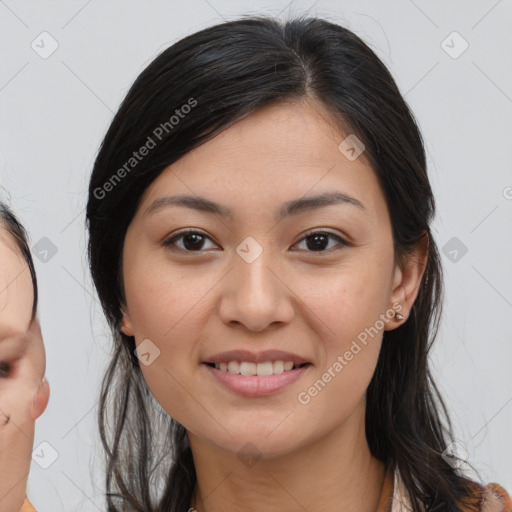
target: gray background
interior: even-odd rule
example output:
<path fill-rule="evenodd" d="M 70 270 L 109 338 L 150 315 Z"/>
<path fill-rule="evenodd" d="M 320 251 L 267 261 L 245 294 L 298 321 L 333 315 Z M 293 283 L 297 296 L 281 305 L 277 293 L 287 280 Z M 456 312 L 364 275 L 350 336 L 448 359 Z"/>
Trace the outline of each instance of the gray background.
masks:
<path fill-rule="evenodd" d="M 47 353 L 47 373 L 52 390 L 47 412 L 37 421 L 35 447 L 40 457 L 33 460 L 27 493 L 39 511 L 103 511 L 103 475 L 96 423 L 98 386 L 109 352 L 108 332 L 86 268 L 84 214 L 88 179 L 98 147 L 114 113 L 134 79 L 159 51 L 191 32 L 244 13 L 268 13 L 284 17 L 308 11 L 311 15 L 325 16 L 352 29 L 368 43 L 387 64 L 420 123 L 428 154 L 430 175 L 439 206 L 434 228 L 446 273 L 447 296 L 442 327 L 433 356 L 434 371 L 450 409 L 460 443 L 468 451 L 468 459 L 487 481 L 496 481 L 512 491 L 512 386 L 510 321 L 512 317 L 512 166 L 509 153 L 512 139 L 511 1 L 366 1 L 270 2 L 214 0 L 168 1 L 0 1 L 0 182 L 31 235 L 41 291 L 40 315 Z M 41 252 L 55 245 L 56 254 Z M 59 47 L 48 56 L 52 44 Z"/>

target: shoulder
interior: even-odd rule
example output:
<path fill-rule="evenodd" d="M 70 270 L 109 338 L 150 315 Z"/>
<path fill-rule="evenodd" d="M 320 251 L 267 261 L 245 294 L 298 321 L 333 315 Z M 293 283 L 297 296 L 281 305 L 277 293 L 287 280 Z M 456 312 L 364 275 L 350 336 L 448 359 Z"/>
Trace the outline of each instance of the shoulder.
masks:
<path fill-rule="evenodd" d="M 497 483 L 491 483 L 484 485 L 472 480 L 464 479 L 470 492 L 465 503 L 466 507 L 462 507 L 462 511 L 495 512 L 512 512 L 512 501 L 509 494 L 502 486 Z"/>
<path fill-rule="evenodd" d="M 512 512 L 512 501 L 510 495 L 502 486 L 497 483 L 491 483 L 484 485 L 467 478 L 463 478 L 468 493 L 459 506 L 460 512 Z M 410 498 L 402 480 L 398 470 L 394 470 L 394 475 L 392 489 L 392 498 L 390 507 L 383 505 L 381 510 L 387 512 L 412 512 L 412 507 Z M 387 478 L 390 478 L 388 473 Z"/>
<path fill-rule="evenodd" d="M 507 491 L 500 485 L 496 483 L 491 483 L 483 487 L 481 494 L 481 503 L 480 501 L 481 512 L 512 512 L 512 501 Z"/>

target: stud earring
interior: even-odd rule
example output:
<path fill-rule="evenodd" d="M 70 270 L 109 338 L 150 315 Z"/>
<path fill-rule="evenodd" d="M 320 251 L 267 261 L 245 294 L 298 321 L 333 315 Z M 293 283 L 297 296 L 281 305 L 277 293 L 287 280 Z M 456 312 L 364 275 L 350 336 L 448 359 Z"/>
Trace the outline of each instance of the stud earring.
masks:
<path fill-rule="evenodd" d="M 404 316 L 399 313 L 396 313 L 395 316 L 395 318 L 399 321 L 403 320 L 404 318 Z"/>

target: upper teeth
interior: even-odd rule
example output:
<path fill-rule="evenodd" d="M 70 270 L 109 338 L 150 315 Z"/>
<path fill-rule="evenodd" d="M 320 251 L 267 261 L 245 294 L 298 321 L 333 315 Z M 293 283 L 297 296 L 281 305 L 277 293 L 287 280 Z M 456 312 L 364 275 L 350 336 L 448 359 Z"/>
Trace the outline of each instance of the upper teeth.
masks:
<path fill-rule="evenodd" d="M 263 376 L 275 374 L 279 374 L 286 370 L 290 370 L 294 367 L 294 363 L 291 361 L 285 361 L 279 360 L 277 361 L 270 361 L 258 363 L 249 362 L 241 361 L 243 362 L 234 361 L 215 363 L 215 368 L 234 374 L 239 374 L 247 376 L 257 375 L 259 376 Z"/>

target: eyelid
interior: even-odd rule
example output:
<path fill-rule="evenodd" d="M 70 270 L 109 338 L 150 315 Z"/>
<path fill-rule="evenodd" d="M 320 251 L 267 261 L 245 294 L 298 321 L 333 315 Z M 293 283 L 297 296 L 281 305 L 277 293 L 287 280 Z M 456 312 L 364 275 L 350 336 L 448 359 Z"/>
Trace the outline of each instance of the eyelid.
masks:
<path fill-rule="evenodd" d="M 305 238 L 316 234 L 326 234 L 331 235 L 334 237 L 336 237 L 348 245 L 350 244 L 349 241 L 344 238 L 344 235 L 340 234 L 337 233 L 329 230 L 329 228 L 313 228 L 309 230 L 308 230 L 301 235 L 300 234 L 301 238 L 297 241 L 301 241 Z"/>

